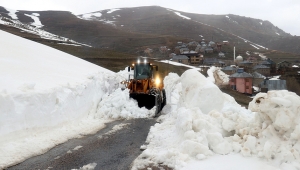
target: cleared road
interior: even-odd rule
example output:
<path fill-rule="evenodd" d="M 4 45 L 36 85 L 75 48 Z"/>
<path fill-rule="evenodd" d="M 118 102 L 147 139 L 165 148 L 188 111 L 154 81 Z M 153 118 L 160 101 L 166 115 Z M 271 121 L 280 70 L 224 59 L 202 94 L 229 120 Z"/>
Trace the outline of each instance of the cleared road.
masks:
<path fill-rule="evenodd" d="M 42 155 L 31 158 L 15 166 L 7 168 L 11 170 L 44 169 L 65 170 L 78 169 L 88 164 L 95 163 L 97 164 L 95 168 L 97 170 L 125 170 L 130 169 L 130 166 L 133 161 L 141 152 L 140 147 L 145 141 L 151 125 L 155 124 L 156 119 L 134 119 L 132 120 L 120 120 L 109 123 L 106 127 L 95 134 L 78 139 L 73 139 L 52 149 L 46 153 Z M 114 133 L 109 133 L 115 125 L 121 125 L 125 125 L 122 129 L 118 130 Z M 80 148 L 77 150 L 73 148 Z M 83 146 L 81 148 L 77 146 Z"/>

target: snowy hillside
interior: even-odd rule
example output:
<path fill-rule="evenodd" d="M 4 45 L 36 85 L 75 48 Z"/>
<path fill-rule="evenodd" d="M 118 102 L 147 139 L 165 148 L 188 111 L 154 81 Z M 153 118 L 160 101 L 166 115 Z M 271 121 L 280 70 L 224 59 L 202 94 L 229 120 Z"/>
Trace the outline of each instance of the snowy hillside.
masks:
<path fill-rule="evenodd" d="M 59 36 L 48 32 L 42 29 L 43 25 L 40 20 L 39 18 L 40 14 L 38 13 L 23 14 L 28 17 L 29 17 L 35 21 L 30 24 L 31 25 L 25 24 L 23 23 L 18 20 L 19 19 L 16 14 L 19 11 L 6 8 L 7 11 L 9 11 L 8 15 L 12 18 L 12 19 L 5 17 L 0 14 L 0 24 L 12 27 L 19 29 L 21 31 L 40 36 L 43 39 L 47 39 L 57 41 L 61 41 L 69 44 L 66 45 L 74 45 L 81 46 L 81 45 L 90 47 L 89 45 L 83 44 L 75 41 L 68 38 Z"/>

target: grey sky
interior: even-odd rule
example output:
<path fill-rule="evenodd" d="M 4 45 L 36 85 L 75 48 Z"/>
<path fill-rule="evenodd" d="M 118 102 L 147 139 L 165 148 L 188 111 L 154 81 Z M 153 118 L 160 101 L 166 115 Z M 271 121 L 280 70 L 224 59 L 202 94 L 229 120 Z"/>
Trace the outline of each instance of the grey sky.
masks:
<path fill-rule="evenodd" d="M 233 14 L 270 21 L 276 26 L 293 35 L 300 36 L 300 0 L 214 0 L 210 1 L 198 0 L 184 0 L 186 1 L 178 0 L 169 1 L 155 0 L 91 0 L 1 0 L 0 5 L 9 8 L 19 10 L 61 10 L 70 11 L 76 14 L 86 13 L 106 9 L 128 7 L 146 6 L 155 5 L 186 12 L 204 14 Z"/>

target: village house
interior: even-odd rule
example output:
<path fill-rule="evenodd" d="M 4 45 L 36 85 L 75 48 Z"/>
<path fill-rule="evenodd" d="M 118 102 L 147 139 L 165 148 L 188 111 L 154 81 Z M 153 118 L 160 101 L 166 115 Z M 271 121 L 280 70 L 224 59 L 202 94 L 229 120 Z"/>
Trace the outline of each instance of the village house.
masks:
<path fill-rule="evenodd" d="M 238 63 L 238 65 L 240 68 L 244 68 L 244 71 L 247 72 L 252 72 L 253 67 L 253 63 L 248 61 L 242 61 Z"/>
<path fill-rule="evenodd" d="M 203 55 L 191 50 L 192 51 L 186 51 L 181 55 L 184 55 L 188 57 L 189 59 L 189 63 L 191 64 L 200 65 L 198 64 L 203 63 Z"/>
<path fill-rule="evenodd" d="M 184 64 L 189 64 L 189 58 L 185 55 L 176 55 L 174 56 L 173 56 L 171 60 L 175 62 L 181 63 Z"/>
<path fill-rule="evenodd" d="M 222 48 L 222 44 L 221 43 L 217 43 L 216 45 L 217 51 L 221 52 Z"/>
<path fill-rule="evenodd" d="M 227 41 L 223 41 L 223 45 L 228 45 L 230 43 Z"/>
<path fill-rule="evenodd" d="M 213 53 L 213 49 L 210 47 L 209 47 L 205 49 L 205 53 Z"/>
<path fill-rule="evenodd" d="M 281 61 L 283 62 L 279 62 L 277 65 L 277 72 L 281 74 L 283 74 L 287 71 L 291 71 L 292 69 L 292 64 L 290 62 L 286 61 Z"/>
<path fill-rule="evenodd" d="M 190 48 L 198 46 L 200 44 L 198 42 L 194 41 L 188 43 L 188 47 L 192 47 Z"/>
<path fill-rule="evenodd" d="M 254 66 L 253 69 L 253 73 L 255 71 L 265 76 L 270 76 L 270 67 L 264 66 L 266 65 L 259 65 L 261 64 Z"/>
<path fill-rule="evenodd" d="M 200 43 L 202 47 L 203 45 L 207 46 L 206 42 L 205 41 L 201 41 Z"/>
<path fill-rule="evenodd" d="M 270 59 L 268 57 L 268 59 L 262 62 L 261 63 L 261 64 L 269 67 L 270 69 L 270 74 L 275 74 L 277 72 L 276 63 Z"/>
<path fill-rule="evenodd" d="M 180 50 L 180 54 L 182 54 L 186 52 L 187 52 L 191 51 L 187 48 L 181 48 Z"/>
<path fill-rule="evenodd" d="M 263 81 L 265 80 L 263 79 L 267 78 L 261 74 L 257 72 L 253 72 L 252 74 L 253 78 L 253 86 L 259 87 L 260 83 Z"/>
<path fill-rule="evenodd" d="M 200 44 L 196 46 L 195 50 L 196 52 L 200 52 L 201 46 Z"/>
<path fill-rule="evenodd" d="M 219 52 L 218 56 L 224 58 L 225 56 L 226 55 L 222 52 Z"/>
<path fill-rule="evenodd" d="M 215 42 L 211 41 L 208 43 L 208 47 L 209 46 L 213 48 L 216 46 Z"/>
<path fill-rule="evenodd" d="M 232 60 L 222 60 L 225 64 L 225 66 L 229 66 L 234 65 L 235 67 L 235 62 Z"/>
<path fill-rule="evenodd" d="M 205 53 L 205 51 L 206 47 L 201 47 L 199 51 L 199 52 L 204 53 Z"/>
<path fill-rule="evenodd" d="M 249 62 L 253 63 L 253 65 L 257 65 L 258 63 L 258 59 L 254 56 L 249 56 L 246 60 Z"/>
<path fill-rule="evenodd" d="M 171 53 L 170 55 L 169 53 L 169 58 L 171 58 L 176 55 L 175 53 Z"/>
<path fill-rule="evenodd" d="M 224 62 L 220 60 L 219 61 L 218 67 L 224 67 L 225 66 L 225 62 Z"/>
<path fill-rule="evenodd" d="M 287 88 L 286 84 L 286 80 L 265 80 L 261 82 L 259 86 L 260 87 L 260 91 L 263 92 L 267 92 L 271 90 L 286 90 Z"/>
<path fill-rule="evenodd" d="M 236 73 L 232 74 L 229 78 L 230 79 L 229 84 L 232 89 L 236 90 L 241 93 L 253 94 L 252 93 L 252 86 L 253 76 L 251 74 L 244 72 L 245 71 L 241 68 L 239 68 Z"/>
<path fill-rule="evenodd" d="M 146 48 L 144 51 L 145 54 L 150 54 L 154 51 L 150 48 Z"/>
<path fill-rule="evenodd" d="M 190 58 L 190 64 L 193 64 L 198 65 L 203 63 L 203 55 L 201 54 L 197 54 L 199 55 L 192 55 L 188 58 Z"/>
<path fill-rule="evenodd" d="M 161 46 L 159 49 L 160 52 L 163 53 L 167 53 L 168 51 L 168 50 L 167 46 Z"/>
<path fill-rule="evenodd" d="M 219 64 L 219 60 L 215 58 L 204 58 L 203 63 L 203 65 L 212 66 L 218 66 Z"/>
<path fill-rule="evenodd" d="M 225 74 L 229 75 L 233 75 L 232 74 L 236 73 L 237 69 L 235 66 L 227 66 L 221 69 L 221 72 L 222 70 Z"/>

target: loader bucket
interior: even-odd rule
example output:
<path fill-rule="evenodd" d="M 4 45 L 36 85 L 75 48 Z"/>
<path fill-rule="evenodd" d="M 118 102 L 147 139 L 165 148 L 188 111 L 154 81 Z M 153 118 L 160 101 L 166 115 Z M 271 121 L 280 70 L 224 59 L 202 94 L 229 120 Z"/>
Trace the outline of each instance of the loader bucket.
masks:
<path fill-rule="evenodd" d="M 140 107 L 144 107 L 148 109 L 149 110 L 153 108 L 156 104 L 156 96 L 152 95 L 145 94 L 141 93 L 132 93 L 131 92 L 130 97 L 134 99 L 138 102 L 138 106 Z"/>

